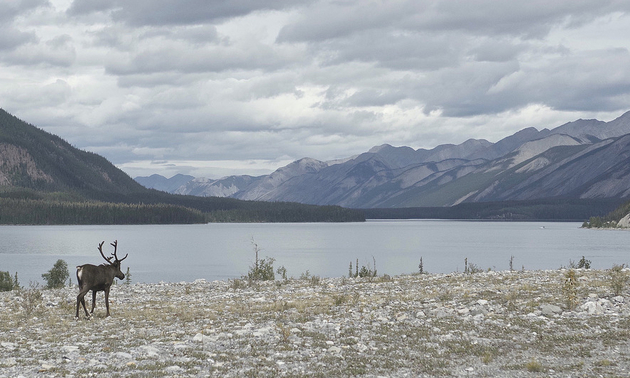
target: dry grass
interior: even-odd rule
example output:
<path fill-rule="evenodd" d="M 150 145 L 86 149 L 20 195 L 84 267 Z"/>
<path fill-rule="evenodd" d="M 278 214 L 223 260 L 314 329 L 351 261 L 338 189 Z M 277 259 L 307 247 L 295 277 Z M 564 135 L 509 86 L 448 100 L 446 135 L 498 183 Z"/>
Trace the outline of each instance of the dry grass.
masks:
<path fill-rule="evenodd" d="M 566 271 L 503 272 L 439 275 L 426 274 L 383 279 L 319 279 L 289 280 L 279 285 L 274 282 L 261 282 L 255 287 L 228 282 L 116 286 L 112 291 L 111 317 L 105 319 L 102 293 L 98 296 L 95 316 L 90 320 L 74 319 L 76 288 L 0 293 L 0 340 L 0 368 L 28 375 L 44 369 L 47 376 L 82 375 L 101 372 L 114 376 L 190 376 L 205 375 L 228 376 L 292 376 L 413 375 L 446 376 L 451 375 L 524 376 L 552 371 L 566 375 L 593 376 L 630 376 L 630 310 L 627 303 L 614 302 L 606 271 L 580 271 L 577 276 L 578 288 L 575 292 L 575 311 L 546 317 L 539 312 L 542 304 L 564 305 L 566 299 L 562 289 L 566 281 Z M 598 300 L 610 303 L 603 314 L 590 315 L 579 308 L 584 303 Z"/>

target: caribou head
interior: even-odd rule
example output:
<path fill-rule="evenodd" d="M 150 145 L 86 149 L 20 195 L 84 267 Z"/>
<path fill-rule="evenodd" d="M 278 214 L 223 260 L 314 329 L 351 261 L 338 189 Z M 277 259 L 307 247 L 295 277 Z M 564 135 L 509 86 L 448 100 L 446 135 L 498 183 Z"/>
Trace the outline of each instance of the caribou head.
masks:
<path fill-rule="evenodd" d="M 104 241 L 99 244 L 98 249 L 101 255 L 108 263 L 97 266 L 88 264 L 77 266 L 77 277 L 80 291 L 77 297 L 76 314 L 77 319 L 79 315 L 79 306 L 82 305 L 87 318 L 93 312 L 95 307 L 96 293 L 103 290 L 105 293 L 106 316 L 110 316 L 109 305 L 109 291 L 115 277 L 121 280 L 126 277 L 121 270 L 121 263 L 128 255 L 119 260 L 117 256 L 117 240 L 110 244 L 114 247 L 114 251 L 110 257 L 106 257 L 102 249 Z M 84 298 L 88 291 L 92 290 L 92 308 L 89 315 L 87 311 Z"/>

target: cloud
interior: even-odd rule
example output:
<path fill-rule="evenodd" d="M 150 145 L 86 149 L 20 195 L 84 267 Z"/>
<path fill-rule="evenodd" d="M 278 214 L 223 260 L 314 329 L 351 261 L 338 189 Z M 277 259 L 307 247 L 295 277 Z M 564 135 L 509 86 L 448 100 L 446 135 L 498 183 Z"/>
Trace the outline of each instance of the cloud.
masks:
<path fill-rule="evenodd" d="M 311 0 L 306 1 L 200 0 L 74 0 L 12 1 L 0 10 L 0 105 L 18 116 L 63 137 L 75 145 L 102 154 L 120 166 L 140 168 L 175 166 L 197 171 L 217 168 L 192 161 L 286 161 L 307 156 L 324 160 L 350 156 L 384 143 L 429 148 L 441 143 L 460 143 L 469 138 L 500 139 L 526 126 L 550 127 L 579 118 L 610 119 L 628 109 L 630 97 L 629 57 L 630 3 L 618 0 L 504 2 L 499 0 L 446 1 L 378 0 L 359 1 Z"/>
<path fill-rule="evenodd" d="M 12 50 L 24 44 L 36 41 L 37 39 L 36 33 L 29 31 L 22 31 L 15 27 L 15 19 L 21 16 L 31 13 L 41 7 L 49 7 L 49 2 L 45 0 L 17 0 L 4 3 L 0 9 L 0 55 L 5 50 Z"/>
<path fill-rule="evenodd" d="M 79 16 L 97 12 L 111 12 L 112 19 L 117 22 L 122 22 L 132 26 L 140 26 L 187 25 L 220 22 L 229 18 L 245 16 L 254 12 L 276 10 L 292 7 L 296 2 L 289 0 L 268 0 L 264 1 L 246 0 L 181 0 L 177 1 L 169 0 L 136 0 L 132 1 L 120 0 L 74 0 L 68 11 L 70 15 Z"/>

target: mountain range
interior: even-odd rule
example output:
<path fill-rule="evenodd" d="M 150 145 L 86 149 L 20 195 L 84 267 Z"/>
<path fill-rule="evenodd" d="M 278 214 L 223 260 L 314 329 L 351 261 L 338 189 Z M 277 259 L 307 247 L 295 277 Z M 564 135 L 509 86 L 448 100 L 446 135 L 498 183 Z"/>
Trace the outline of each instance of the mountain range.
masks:
<path fill-rule="evenodd" d="M 259 201 L 244 201 L 232 198 L 208 197 L 169 194 L 142 186 L 102 156 L 76 148 L 61 138 L 31 125 L 0 109 L 0 224 L 112 224 L 167 223 L 242 222 L 306 222 L 329 221 L 365 221 L 363 212 L 332 206 L 317 206 L 286 202 L 274 203 Z"/>
<path fill-rule="evenodd" d="M 630 196 L 630 111 L 609 122 L 581 119 L 550 129 L 526 128 L 495 143 L 480 139 L 470 139 L 458 145 L 446 144 L 430 149 L 415 149 L 384 144 L 359 155 L 332 162 L 303 158 L 264 176 L 231 176 L 218 179 L 197 178 L 178 174 L 170 179 L 157 175 L 135 178 L 141 185 L 173 193 L 200 196 L 213 196 L 262 201 L 286 201 L 320 205 L 336 205 L 353 208 L 443 207 L 466 203 L 537 200 L 554 198 L 573 199 L 624 198 Z"/>

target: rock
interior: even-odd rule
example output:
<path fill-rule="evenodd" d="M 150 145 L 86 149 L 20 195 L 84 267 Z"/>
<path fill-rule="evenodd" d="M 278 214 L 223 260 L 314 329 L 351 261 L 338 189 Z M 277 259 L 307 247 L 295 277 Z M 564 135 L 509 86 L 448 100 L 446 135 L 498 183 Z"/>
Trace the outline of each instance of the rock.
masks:
<path fill-rule="evenodd" d="M 333 346 L 328 349 L 328 351 L 329 353 L 334 354 L 340 354 L 342 350 L 342 349 L 336 346 Z"/>
<path fill-rule="evenodd" d="M 0 345 L 4 348 L 10 350 L 14 350 L 16 348 L 16 344 L 12 342 L 1 342 Z"/>
<path fill-rule="evenodd" d="M 159 349 L 155 348 L 157 347 L 149 346 L 142 346 L 138 348 L 148 357 L 157 357 L 160 353 Z"/>
<path fill-rule="evenodd" d="M 549 304 L 544 304 L 539 307 L 543 316 L 551 316 L 555 314 L 559 314 L 562 313 L 562 309 L 558 306 Z"/>
<path fill-rule="evenodd" d="M 119 359 L 131 359 L 134 357 L 130 354 L 125 352 L 116 352 L 115 355 L 116 358 Z"/>
<path fill-rule="evenodd" d="M 54 369 L 55 367 L 54 365 L 46 363 L 42 363 L 39 371 L 42 372 L 48 371 Z"/>
<path fill-rule="evenodd" d="M 604 310 L 600 303 L 591 301 L 587 302 L 581 306 L 580 307 L 581 310 L 585 311 L 590 315 L 600 315 L 604 313 Z"/>
<path fill-rule="evenodd" d="M 79 352 L 79 346 L 67 345 L 66 346 L 62 346 L 61 349 L 64 353 L 68 354 L 77 353 Z"/>
<path fill-rule="evenodd" d="M 180 373 L 184 371 L 184 369 L 179 366 L 178 366 L 175 365 L 164 368 L 165 372 L 172 374 L 175 374 Z"/>

